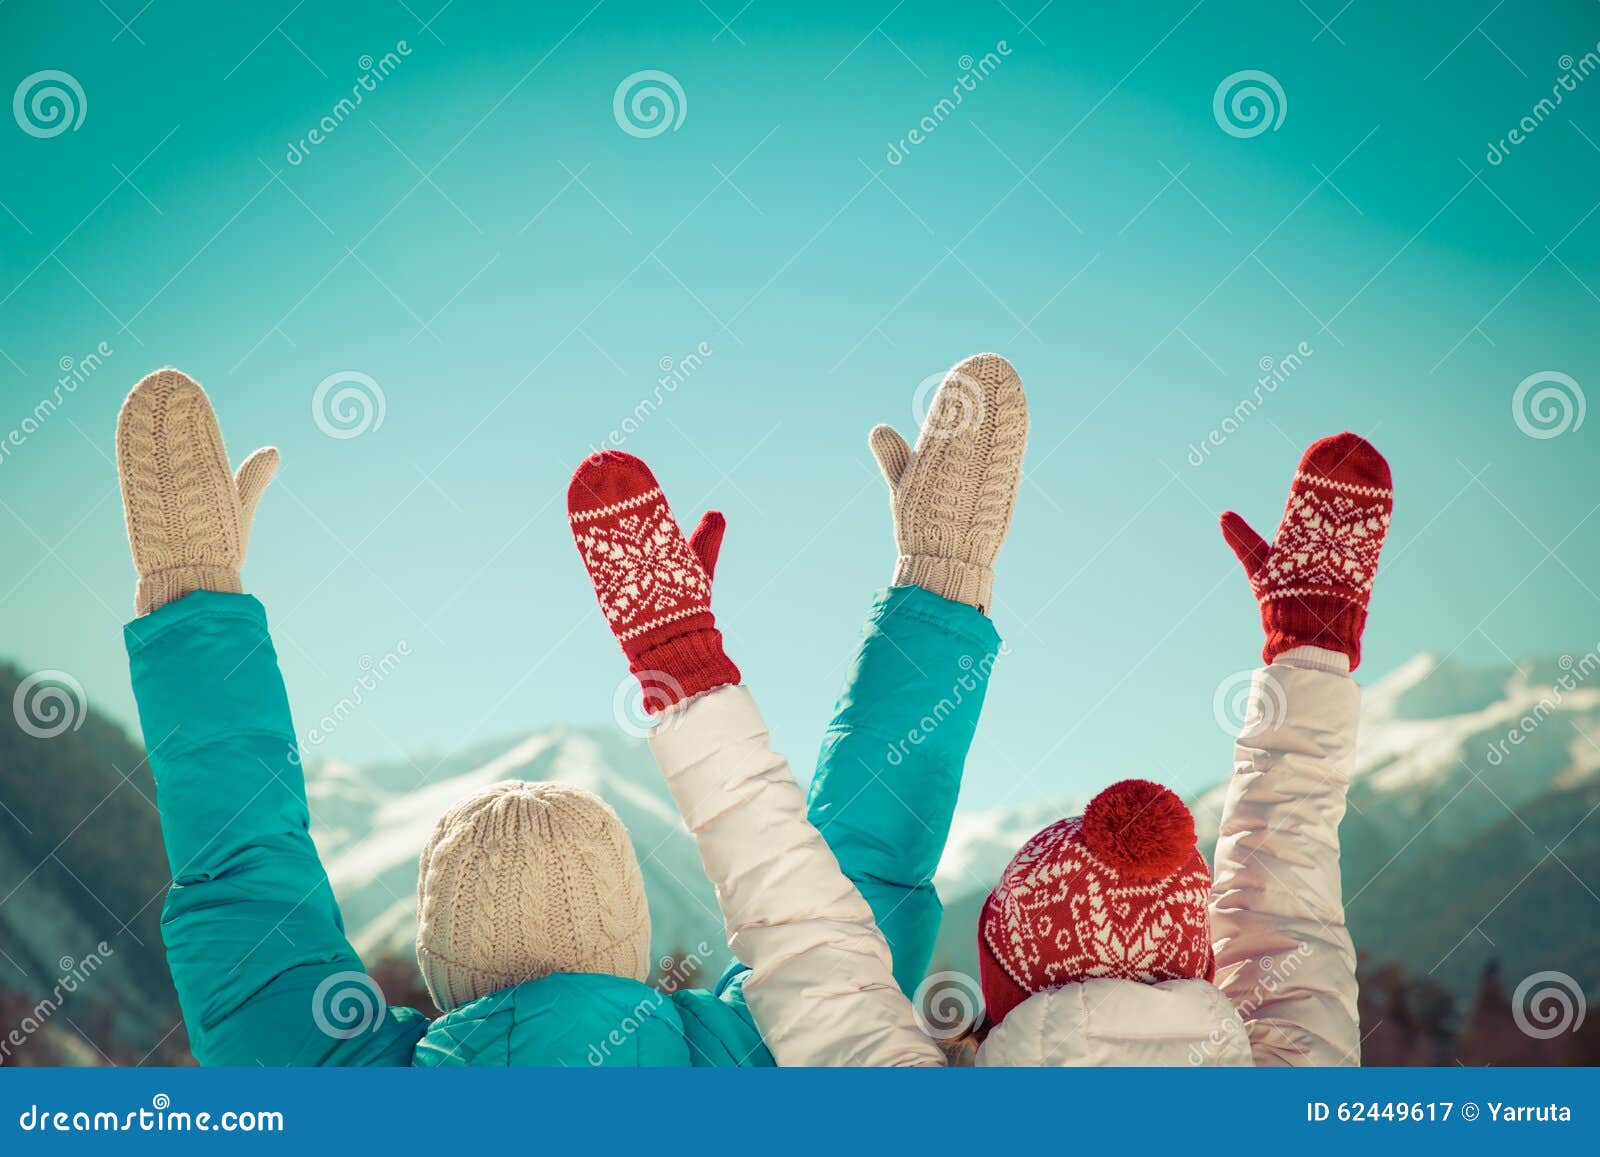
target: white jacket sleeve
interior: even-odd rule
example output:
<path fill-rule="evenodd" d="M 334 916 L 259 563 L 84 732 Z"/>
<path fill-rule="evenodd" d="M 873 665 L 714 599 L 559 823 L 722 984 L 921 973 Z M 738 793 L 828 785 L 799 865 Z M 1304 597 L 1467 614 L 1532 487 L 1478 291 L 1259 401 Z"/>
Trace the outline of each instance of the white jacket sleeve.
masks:
<path fill-rule="evenodd" d="M 940 1066 L 943 1053 L 920 1031 L 912 1006 L 893 979 L 890 952 L 864 899 L 840 869 L 831 850 L 806 817 L 805 801 L 785 758 L 772 752 L 768 730 L 747 689 L 727 686 L 692 700 L 665 715 L 648 741 L 716 889 L 734 954 L 751 969 L 743 990 L 758 1028 L 779 1066 Z"/>
<path fill-rule="evenodd" d="M 1240 1011 L 1257 1065 L 1335 1066 L 1359 1064 L 1360 1045 L 1354 948 L 1344 923 L 1338 831 L 1355 754 L 1361 692 L 1348 675 L 1330 667 L 1344 656 L 1302 647 L 1254 674 L 1246 732 L 1235 743 L 1235 767 L 1222 813 L 1211 909 L 1218 984 Z"/>

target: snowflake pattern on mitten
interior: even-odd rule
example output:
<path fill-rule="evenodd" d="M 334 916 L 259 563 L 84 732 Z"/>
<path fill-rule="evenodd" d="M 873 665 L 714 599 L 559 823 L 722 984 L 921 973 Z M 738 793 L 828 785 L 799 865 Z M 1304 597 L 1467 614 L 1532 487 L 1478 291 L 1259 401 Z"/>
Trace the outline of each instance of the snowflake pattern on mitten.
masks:
<path fill-rule="evenodd" d="M 711 585 L 698 559 L 694 556 L 671 514 L 660 488 L 654 488 L 635 497 L 594 510 L 572 513 L 571 519 L 575 540 L 611 629 L 619 641 L 626 642 L 655 629 L 710 610 Z"/>
<path fill-rule="evenodd" d="M 1285 515 L 1272 544 L 1266 565 L 1250 580 L 1259 600 L 1315 595 L 1323 595 L 1364 603 L 1370 595 L 1379 557 L 1391 519 L 1392 491 L 1349 483 L 1297 472 Z"/>
<path fill-rule="evenodd" d="M 1393 498 L 1391 472 L 1382 455 L 1367 440 L 1348 432 L 1316 441 L 1306 452 L 1292 482 L 1284 516 L 1270 545 L 1239 515 L 1229 511 L 1220 519 L 1224 538 L 1242 564 L 1260 608 L 1266 639 L 1262 654 L 1268 664 L 1280 653 L 1304 645 L 1344 652 L 1352 671 L 1360 664 L 1362 636 L 1380 553 L 1390 526 Z"/>
<path fill-rule="evenodd" d="M 612 450 L 593 453 L 577 469 L 568 490 L 569 521 L 574 540 L 608 625 L 624 652 L 641 688 L 643 712 L 654 715 L 698 694 L 739 681 L 739 671 L 725 653 L 711 606 L 711 585 L 726 523 L 719 512 L 707 512 L 687 540 L 673 517 L 666 499 L 649 467 L 635 456 Z"/>

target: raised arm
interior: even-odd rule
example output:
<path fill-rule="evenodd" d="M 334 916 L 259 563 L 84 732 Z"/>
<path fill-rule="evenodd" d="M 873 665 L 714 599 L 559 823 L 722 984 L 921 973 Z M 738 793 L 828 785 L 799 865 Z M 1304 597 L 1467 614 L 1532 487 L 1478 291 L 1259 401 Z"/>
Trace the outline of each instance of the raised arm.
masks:
<path fill-rule="evenodd" d="M 665 713 L 649 743 L 700 851 L 708 877 L 715 883 L 732 950 L 751 969 L 743 978 L 743 993 L 771 1052 L 780 1065 L 940 1066 L 943 1056 L 920 1031 L 911 1005 L 894 981 L 889 950 L 869 908 L 805 813 L 805 801 L 786 760 L 771 750 L 770 736 L 750 693 L 740 685 L 714 690 Z"/>
<path fill-rule="evenodd" d="M 1361 1060 L 1355 953 L 1343 918 L 1338 832 L 1355 755 L 1360 695 L 1348 673 L 1359 663 L 1368 603 L 1393 505 L 1389 466 L 1368 442 L 1348 432 L 1310 446 L 1293 481 L 1283 521 L 1270 545 L 1233 512 L 1222 517 L 1223 534 L 1244 566 L 1262 610 L 1267 667 L 1254 673 L 1244 727 L 1235 747 L 1235 769 L 1223 809 L 1212 903 L 1218 984 L 1236 1005 L 1247 1027 L 1255 1060 L 1260 1065 L 1356 1065 Z"/>
<path fill-rule="evenodd" d="M 732 950 L 750 970 L 722 991 L 735 1007 L 747 1007 L 773 1056 L 780 1065 L 940 1065 L 943 1057 L 919 1030 L 911 1005 L 894 982 L 889 951 L 865 903 L 805 815 L 803 797 L 784 758 L 772 752 L 767 728 L 723 647 L 710 607 L 711 581 L 724 527 L 720 514 L 707 514 L 689 541 L 685 541 L 648 466 L 630 455 L 605 451 L 584 461 L 569 488 L 569 513 L 576 542 L 605 615 L 643 689 L 646 709 L 659 717 L 649 742 L 717 891 Z"/>
<path fill-rule="evenodd" d="M 309 835 L 304 783 L 286 695 L 261 604 L 241 591 L 239 576 L 255 502 L 276 469 L 276 451 L 257 452 L 233 478 L 208 401 L 194 382 L 169 369 L 147 377 L 128 398 L 118 422 L 118 454 L 131 542 L 140 577 L 136 605 L 140 615 L 124 629 L 134 690 L 156 788 L 172 882 L 163 914 L 163 936 L 193 1054 L 205 1065 L 406 1065 L 427 1022 L 413 1010 L 389 1010 L 346 939 L 337 906 Z"/>
<path fill-rule="evenodd" d="M 1343 918 L 1338 831 L 1355 750 L 1360 691 L 1343 669 L 1344 655 L 1306 646 L 1279 656 L 1271 665 L 1254 673 L 1248 718 L 1255 721 L 1236 742 L 1234 771 L 1223 808 L 1210 913 L 1219 985 L 1234 1003 L 1245 1024 L 1258 1065 L 1353 1065 L 1360 1062 L 1354 949 Z"/>
<path fill-rule="evenodd" d="M 908 995 L 924 978 L 939 930 L 943 910 L 932 881 L 946 845 L 967 758 L 1001 642 L 987 612 L 993 601 L 994 565 L 1012 520 L 1029 420 L 1021 380 L 1007 361 L 996 354 L 978 354 L 953 367 L 935 394 L 913 451 L 890 426 L 875 427 L 868 441 L 888 484 L 898 554 L 892 586 L 875 600 L 823 740 L 810 790 L 808 814 L 869 904 L 893 954 L 895 977 Z"/>
<path fill-rule="evenodd" d="M 1001 642 L 990 620 L 974 608 L 944 599 L 918 586 L 892 586 L 874 601 L 822 744 L 806 812 L 836 856 L 840 867 L 867 901 L 893 955 L 895 979 L 909 996 L 924 978 L 939 932 L 943 907 L 932 882 L 948 838 L 967 757 Z"/>

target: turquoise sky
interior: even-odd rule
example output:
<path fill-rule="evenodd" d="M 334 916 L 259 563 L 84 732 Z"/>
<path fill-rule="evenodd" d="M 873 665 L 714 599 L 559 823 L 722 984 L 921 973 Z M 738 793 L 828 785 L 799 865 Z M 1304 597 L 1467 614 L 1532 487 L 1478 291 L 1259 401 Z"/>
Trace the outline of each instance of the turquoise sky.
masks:
<path fill-rule="evenodd" d="M 1014 360 L 1029 391 L 1034 428 L 1014 531 L 1001 560 L 994 617 L 1011 650 L 997 671 L 963 801 L 968 807 L 1081 794 L 1130 773 L 1197 788 L 1226 773 L 1230 742 L 1213 717 L 1213 689 L 1258 659 L 1257 612 L 1214 523 L 1232 505 L 1269 533 L 1303 445 L 1345 427 L 1367 434 L 1392 460 L 1399 497 L 1360 672 L 1370 680 L 1424 648 L 1479 663 L 1594 646 L 1600 548 L 1594 464 L 1600 417 L 1553 435 L 1512 411 L 1519 382 L 1552 371 L 1569 400 L 1600 384 L 1600 78 L 1577 79 L 1600 38 L 1600 7 L 1578 1 L 1531 6 L 1209 2 L 1147 5 L 701 2 L 508 4 L 383 0 L 338 5 L 12 0 L 0 8 L 0 76 L 8 93 L 45 69 L 68 73 L 83 95 L 77 128 L 0 119 L 0 654 L 75 675 L 96 707 L 133 720 L 120 632 L 134 586 L 111 458 L 116 407 L 139 376 L 166 363 L 186 369 L 212 393 L 235 461 L 262 442 L 281 446 L 286 466 L 259 513 L 245 582 L 268 605 L 302 732 L 350 691 L 364 661 L 410 652 L 318 752 L 357 761 L 427 755 L 559 721 L 607 721 L 624 665 L 598 614 L 565 526 L 564 484 L 580 457 L 656 396 L 664 362 L 709 350 L 623 443 L 653 465 L 684 522 L 715 503 L 730 519 L 716 590 L 720 622 L 783 747 L 806 772 L 864 610 L 894 562 L 887 503 L 864 437 L 881 420 L 914 437 L 916 387 L 967 353 L 995 349 Z M 355 437 L 329 437 L 313 417 L 319 382 L 360 373 L 382 390 L 383 420 Z M 1226 131 L 1213 111 L 1218 85 L 1245 69 L 1269 73 L 1283 94 L 1276 129 Z M 624 131 L 613 109 L 619 84 L 645 69 L 670 74 L 683 94 L 675 129 Z M 1302 342 L 1302 362 L 1205 456 L 1193 451 Z M 94 367 L 36 424 L 69 360 Z M 925 117 L 933 127 L 891 163 L 889 154 Z"/>

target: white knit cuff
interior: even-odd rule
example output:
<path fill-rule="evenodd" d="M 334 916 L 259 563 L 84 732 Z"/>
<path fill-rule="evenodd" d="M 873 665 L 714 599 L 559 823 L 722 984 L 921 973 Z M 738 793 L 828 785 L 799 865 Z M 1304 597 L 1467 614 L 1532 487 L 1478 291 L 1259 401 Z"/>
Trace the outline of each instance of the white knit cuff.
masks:
<path fill-rule="evenodd" d="M 1350 658 L 1343 652 L 1308 645 L 1304 645 L 1280 652 L 1272 661 L 1276 664 L 1348 676 L 1350 669 Z"/>
<path fill-rule="evenodd" d="M 239 570 L 236 566 L 224 566 L 205 564 L 193 564 L 163 568 L 140 575 L 136 586 L 135 599 L 136 616 L 144 616 L 195 591 L 204 590 L 222 593 L 244 593 Z"/>
<path fill-rule="evenodd" d="M 951 601 L 965 603 L 986 614 L 992 601 L 994 571 L 991 567 L 933 555 L 902 553 L 897 559 L 893 586 L 918 586 Z"/>

